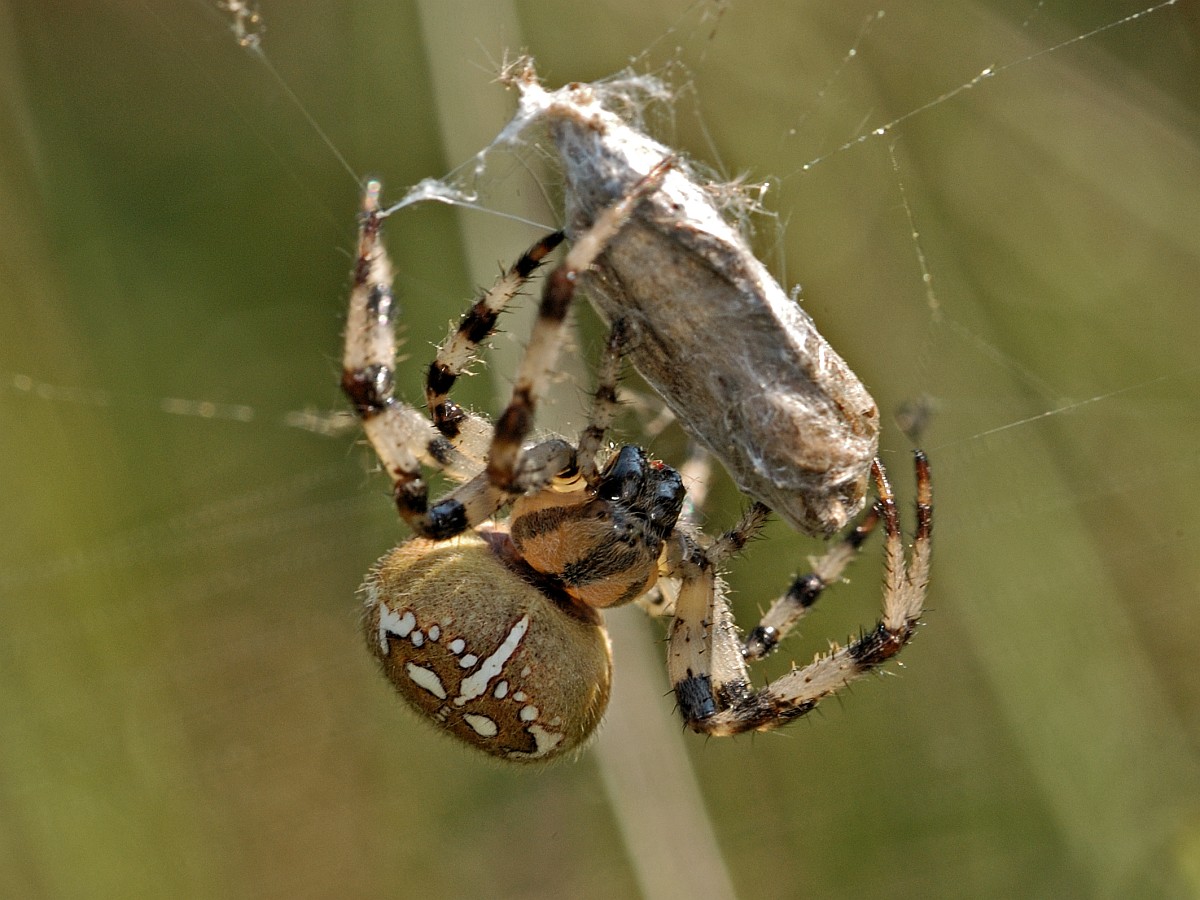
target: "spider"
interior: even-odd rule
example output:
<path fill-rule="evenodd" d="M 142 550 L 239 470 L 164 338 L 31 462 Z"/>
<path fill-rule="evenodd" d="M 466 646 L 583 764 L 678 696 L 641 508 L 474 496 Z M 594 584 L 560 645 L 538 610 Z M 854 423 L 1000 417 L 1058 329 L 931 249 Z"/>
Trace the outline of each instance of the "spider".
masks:
<path fill-rule="evenodd" d="M 604 439 L 616 412 L 619 371 L 631 337 L 627 322 L 614 320 L 600 362 L 588 424 L 574 444 L 557 437 L 530 443 L 537 404 L 554 365 L 567 311 L 579 279 L 644 199 L 658 189 L 673 162 L 668 158 L 597 215 L 546 278 L 538 313 L 508 404 L 494 426 L 448 399 L 451 389 L 493 330 L 502 309 L 565 236 L 558 231 L 536 242 L 465 314 L 428 369 L 425 390 L 429 417 L 394 396 L 393 367 L 396 350 L 391 264 L 381 241 L 380 185 L 372 181 L 365 191 L 346 332 L 342 385 L 392 483 L 398 512 L 415 534 L 378 561 L 362 587 L 365 639 L 388 679 L 414 710 L 459 740 L 497 758 L 518 762 L 549 760 L 580 749 L 596 730 L 608 702 L 612 659 L 601 611 L 662 592 L 674 617 L 669 630 L 668 669 L 680 713 L 689 729 L 719 736 L 774 729 L 811 711 L 822 699 L 896 654 L 912 636 L 920 618 L 928 577 L 932 519 L 930 471 L 923 453 L 916 454 L 918 524 L 911 556 L 906 560 L 895 501 L 881 462 L 870 465 L 878 499 L 864 519 L 779 598 L 743 644 L 719 578 L 722 564 L 759 532 L 771 510 L 754 501 L 733 528 L 711 541 L 684 520 L 685 487 L 679 473 L 636 445 L 607 450 Z M 759 689 L 752 686 L 746 661 L 767 655 L 843 569 L 880 520 L 886 533 L 883 616 L 874 628 Z M 439 469 L 460 485 L 432 502 L 422 466 Z"/>

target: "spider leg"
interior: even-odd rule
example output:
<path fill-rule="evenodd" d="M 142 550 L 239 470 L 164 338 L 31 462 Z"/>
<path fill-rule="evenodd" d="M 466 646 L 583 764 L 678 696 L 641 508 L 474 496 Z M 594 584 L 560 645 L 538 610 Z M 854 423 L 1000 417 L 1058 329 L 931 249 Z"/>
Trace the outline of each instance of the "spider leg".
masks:
<path fill-rule="evenodd" d="M 686 540 L 669 562 L 682 581 L 671 631 L 668 666 L 681 712 L 690 729 L 719 736 L 774 729 L 812 710 L 819 701 L 897 654 L 913 635 L 920 617 L 928 582 L 932 520 L 932 492 L 928 462 L 919 450 L 915 458 L 917 489 L 917 528 L 910 557 L 906 561 L 894 498 L 882 465 L 876 460 L 871 469 L 879 493 L 878 510 L 885 529 L 885 578 L 882 616 L 878 624 L 845 647 L 838 647 L 758 690 L 752 688 L 733 619 L 716 566 L 739 544 L 738 528 L 705 550 Z"/>
<path fill-rule="evenodd" d="M 380 238 L 379 182 L 371 181 L 365 189 L 344 345 L 342 387 L 363 424 L 365 435 L 394 482 L 418 477 L 421 463 L 443 469 L 449 477 L 464 482 L 480 468 L 435 431 L 421 412 L 394 396 L 394 367 L 396 352 L 395 319 L 400 309 L 392 291 L 393 269 Z"/>
<path fill-rule="evenodd" d="M 880 520 L 882 510 L 875 504 L 845 537 L 819 558 L 811 562 L 811 571 L 796 578 L 788 590 L 774 602 L 757 626 L 752 629 L 743 645 L 743 655 L 750 660 L 762 659 L 773 651 L 781 640 L 799 623 L 827 587 L 836 581 L 849 563 L 857 554 Z"/>
<path fill-rule="evenodd" d="M 499 509 L 512 500 L 512 493 L 521 494 L 540 491 L 560 476 L 569 480 L 574 469 L 575 451 L 570 444 L 559 438 L 542 442 L 526 450 L 521 458 L 511 493 L 494 486 L 485 470 L 429 506 L 423 480 L 418 484 L 422 491 L 419 495 L 410 482 L 406 485 L 396 484 L 395 494 L 398 511 L 417 535 L 435 540 L 444 540 L 474 528 L 494 516 Z"/>
<path fill-rule="evenodd" d="M 630 336 L 629 326 L 627 320 L 619 319 L 612 324 L 601 359 L 598 364 L 597 382 L 587 426 L 581 434 L 577 447 L 577 459 L 581 476 L 590 482 L 595 480 L 598 470 L 597 455 L 619 407 L 618 384 L 623 353 Z"/>
<path fill-rule="evenodd" d="M 398 309 L 392 290 L 393 270 L 380 236 L 379 183 L 370 181 L 365 190 L 344 346 L 342 387 L 363 424 L 365 435 L 392 481 L 399 514 L 418 535 L 435 538 L 451 536 L 491 516 L 508 498 L 479 475 L 480 466 L 434 428 L 421 412 L 394 396 L 394 363 L 396 352 L 394 322 Z M 428 485 L 422 474 L 422 464 L 444 470 L 449 477 L 467 483 L 431 508 L 428 501 Z"/>
<path fill-rule="evenodd" d="M 492 426 L 486 417 L 470 413 L 449 399 L 450 392 L 457 380 L 477 357 L 480 344 L 494 332 L 499 316 L 545 259 L 564 239 L 564 232 L 558 231 L 544 237 L 533 245 L 479 297 L 439 347 L 435 358 L 427 370 L 425 391 L 427 406 L 435 428 L 456 447 L 481 464 L 493 434 Z"/>
<path fill-rule="evenodd" d="M 590 228 L 577 238 L 565 258 L 547 277 L 537 317 L 524 355 L 518 367 L 510 402 L 497 420 L 488 458 L 487 471 L 492 483 L 502 490 L 513 492 L 522 445 L 532 429 L 536 407 L 557 357 L 566 315 L 569 309 L 579 277 L 603 251 L 643 197 L 660 186 L 672 162 L 669 158 L 655 167 L 620 200 L 599 213 Z"/>

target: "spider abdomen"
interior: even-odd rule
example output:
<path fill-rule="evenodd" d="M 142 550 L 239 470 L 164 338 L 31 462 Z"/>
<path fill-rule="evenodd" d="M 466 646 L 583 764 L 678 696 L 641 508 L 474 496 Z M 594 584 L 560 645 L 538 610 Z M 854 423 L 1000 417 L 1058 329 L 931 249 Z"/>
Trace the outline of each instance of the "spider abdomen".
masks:
<path fill-rule="evenodd" d="M 449 541 L 409 540 L 381 558 L 362 586 L 365 606 L 364 631 L 367 643 L 398 692 L 423 716 L 466 743 L 492 755 L 514 761 L 544 761 L 579 748 L 595 730 L 607 705 L 611 679 L 609 639 L 598 618 L 567 612 L 496 555 L 496 540 L 470 533 Z"/>

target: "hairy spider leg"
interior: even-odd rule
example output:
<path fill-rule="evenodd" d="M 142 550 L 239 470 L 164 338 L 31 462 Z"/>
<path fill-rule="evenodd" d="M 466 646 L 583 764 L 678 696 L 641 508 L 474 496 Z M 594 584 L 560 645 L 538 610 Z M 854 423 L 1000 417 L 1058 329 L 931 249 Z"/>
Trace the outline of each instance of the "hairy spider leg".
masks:
<path fill-rule="evenodd" d="M 857 554 L 878 523 L 882 514 L 879 505 L 875 504 L 848 533 L 822 556 L 811 562 L 811 571 L 796 577 L 789 589 L 775 601 L 757 625 L 750 631 L 743 644 L 743 655 L 750 660 L 762 659 L 770 654 L 807 613 L 828 586 L 834 583 Z"/>
<path fill-rule="evenodd" d="M 439 347 L 435 358 L 427 370 L 425 391 L 427 407 L 436 429 L 453 444 L 481 465 L 493 435 L 492 424 L 486 417 L 469 412 L 448 398 L 457 380 L 478 357 L 480 345 L 494 332 L 500 315 L 550 253 L 562 242 L 565 236 L 561 230 L 545 236 L 530 247 L 516 262 L 500 275 L 492 287 L 482 293 Z"/>
<path fill-rule="evenodd" d="M 342 388 L 364 426 L 364 433 L 393 481 L 419 469 L 420 464 L 443 469 L 449 477 L 462 482 L 472 477 L 480 468 L 433 428 L 422 413 L 394 396 L 394 368 L 397 346 L 394 327 L 400 309 L 392 288 L 394 270 L 380 239 L 381 218 L 379 203 L 380 183 L 371 180 L 364 191 L 353 280 L 344 342 Z"/>
<path fill-rule="evenodd" d="M 906 561 L 894 498 L 882 464 L 875 460 L 871 470 L 879 495 L 878 505 L 885 532 L 885 578 L 882 617 L 875 627 L 843 647 L 838 647 L 758 690 L 752 688 L 724 587 L 716 572 L 721 561 L 740 545 L 762 525 L 751 512 L 736 528 L 706 550 L 685 539 L 668 561 L 669 573 L 682 579 L 670 636 L 668 667 L 681 713 L 691 730 L 714 735 L 771 730 L 811 711 L 822 699 L 890 659 L 911 639 L 919 622 L 928 583 L 932 521 L 932 491 L 928 461 L 920 450 L 914 455 L 917 487 L 917 527 L 910 557 Z"/>
<path fill-rule="evenodd" d="M 630 331 L 627 319 L 617 319 L 611 326 L 605 346 L 597 368 L 597 381 L 588 423 L 580 436 L 577 448 L 577 459 L 581 476 L 589 481 L 595 480 L 598 469 L 597 455 L 619 407 L 618 384 L 625 349 L 629 341 Z"/>

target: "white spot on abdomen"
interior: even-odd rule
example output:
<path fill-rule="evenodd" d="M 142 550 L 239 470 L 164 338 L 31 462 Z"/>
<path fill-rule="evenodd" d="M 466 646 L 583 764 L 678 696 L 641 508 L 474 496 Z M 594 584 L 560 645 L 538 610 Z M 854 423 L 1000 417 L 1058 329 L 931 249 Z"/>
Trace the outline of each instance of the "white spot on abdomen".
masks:
<path fill-rule="evenodd" d="M 461 681 L 459 695 L 455 700 L 456 705 L 462 706 L 467 702 L 480 696 L 486 691 L 490 681 L 501 673 L 504 667 L 518 648 L 529 627 L 529 618 L 527 614 L 515 623 L 498 648 L 480 664 L 479 669 Z"/>
<path fill-rule="evenodd" d="M 406 638 L 416 626 L 415 616 L 409 611 L 405 611 L 402 615 L 397 613 L 384 604 L 379 604 L 379 622 L 378 629 L 380 650 L 385 656 L 388 652 L 388 636 L 393 635 L 400 638 Z"/>
<path fill-rule="evenodd" d="M 549 754 L 564 739 L 564 734 L 551 732 L 539 725 L 531 724 L 525 730 L 535 738 L 536 748 L 532 753 L 525 753 L 518 751 L 512 751 L 507 754 L 509 758 L 518 758 L 537 759 Z"/>
<path fill-rule="evenodd" d="M 463 718 L 472 729 L 478 734 L 483 737 L 494 737 L 498 732 L 498 727 L 495 721 L 486 716 L 475 714 L 466 714 Z"/>
<path fill-rule="evenodd" d="M 444 700 L 448 696 L 438 675 L 430 669 L 422 667 L 410 662 L 406 666 L 406 671 L 413 682 L 438 698 Z"/>

